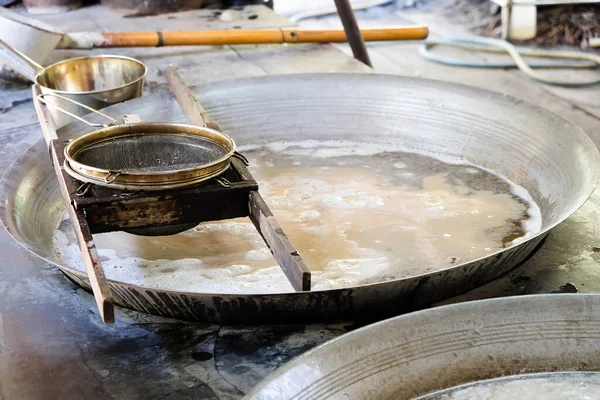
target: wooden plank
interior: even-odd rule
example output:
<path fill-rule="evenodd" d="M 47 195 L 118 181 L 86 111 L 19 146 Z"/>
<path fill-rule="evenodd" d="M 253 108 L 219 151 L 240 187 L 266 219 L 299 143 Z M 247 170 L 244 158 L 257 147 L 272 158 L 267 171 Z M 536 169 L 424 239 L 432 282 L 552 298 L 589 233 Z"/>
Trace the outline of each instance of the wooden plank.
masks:
<path fill-rule="evenodd" d="M 116 202 L 112 205 L 102 206 L 97 205 L 85 207 L 86 217 L 89 223 L 90 230 L 95 233 L 107 232 L 140 228 L 164 227 L 187 224 L 192 224 L 196 225 L 203 222 L 230 219 L 248 216 L 247 196 L 253 185 L 247 185 L 243 187 L 238 187 L 225 191 L 203 193 L 201 196 L 183 198 L 179 197 L 175 198 L 171 197 L 159 198 L 143 203 L 139 202 L 131 203 L 124 201 Z"/>
<path fill-rule="evenodd" d="M 220 130 L 217 124 L 212 121 L 210 117 L 195 96 L 192 90 L 186 84 L 182 77 L 173 66 L 167 68 L 165 73 L 172 94 L 183 111 L 188 118 L 193 124 L 206 127 L 217 130 Z"/>
<path fill-rule="evenodd" d="M 222 176 L 231 183 L 227 188 L 213 180 L 197 185 L 167 191 L 147 192 L 143 191 L 127 192 L 100 186 L 92 186 L 85 197 L 77 197 L 73 199 L 76 209 L 84 213 L 92 233 L 97 233 L 144 228 L 196 225 L 202 222 L 236 218 L 249 216 L 248 199 L 249 192 L 258 190 L 258 185 L 251 176 L 243 162 L 236 158 L 232 158 L 231 167 Z"/>
<path fill-rule="evenodd" d="M 311 274 L 298 253 L 258 192 L 258 188 L 249 193 L 249 214 L 250 218 L 293 287 L 297 291 L 310 291 L 311 281 Z M 191 90 L 185 83 L 174 67 L 169 67 L 166 73 L 171 91 L 180 106 L 186 115 L 193 123 L 209 125 L 213 129 L 220 130 L 219 126 L 210 120 L 210 118 Z M 231 202 L 230 198 L 215 199 L 211 204 L 217 202 L 226 203 Z M 246 168 L 241 168 L 246 172 L 242 174 L 248 179 L 250 175 Z M 241 160 L 234 160 L 235 163 L 241 163 Z"/>
<path fill-rule="evenodd" d="M 71 177 L 63 170 L 59 155 L 63 155 L 64 146 L 62 141 L 54 140 L 51 144 L 51 150 L 53 163 L 54 167 L 64 200 L 67 202 L 67 210 L 73 224 L 78 243 L 90 283 L 99 312 L 103 322 L 109 324 L 114 323 L 114 310 L 112 294 L 96 249 L 92 234 L 87 222 L 85 216 L 81 210 L 77 210 L 71 203 L 71 193 L 73 193 L 78 189 L 73 184 Z"/>
<path fill-rule="evenodd" d="M 94 205 L 112 205 L 122 201 L 126 201 L 131 204 L 141 204 L 173 197 L 193 197 L 199 194 L 204 193 L 223 191 L 228 189 L 214 180 L 209 180 L 202 183 L 185 187 L 163 191 L 127 191 L 115 189 L 105 186 L 92 185 L 88 195 L 74 198 L 73 202 L 77 208 L 83 208 Z M 220 176 L 225 178 L 230 181 L 230 185 L 229 189 L 240 189 L 250 187 L 253 191 L 258 185 L 248 171 L 244 162 L 235 157 L 231 157 L 231 167 L 225 171 Z"/>
<path fill-rule="evenodd" d="M 35 110 L 39 120 L 46 143 L 49 147 L 51 142 L 58 139 L 54 122 L 51 117 L 46 106 L 42 105 L 41 101 L 39 101 L 38 96 L 42 94 L 41 90 L 39 85 L 35 84 L 32 87 L 32 96 L 35 100 L 33 101 Z"/>
<path fill-rule="evenodd" d="M 108 323 L 114 323 L 114 310 L 112 294 L 104 273 L 93 239 L 92 234 L 82 211 L 74 208 L 70 195 L 78 189 L 73 180 L 63 169 L 61 160 L 64 153 L 64 143 L 57 139 L 56 129 L 46 107 L 41 104 L 37 97 L 40 91 L 38 86 L 34 85 L 32 89 L 35 108 L 47 142 L 50 147 L 51 156 L 59 185 L 71 219 L 81 252 L 99 312 L 103 322 Z"/>
<path fill-rule="evenodd" d="M 262 197 L 257 191 L 252 191 L 249 196 L 250 214 L 250 219 L 260 233 L 275 259 L 281 267 L 284 273 L 296 291 L 310 291 L 311 287 L 311 275 L 309 270 L 302 258 L 278 223 Z"/>
<path fill-rule="evenodd" d="M 154 202 L 173 199 L 196 198 L 204 194 L 216 195 L 218 193 L 225 191 L 247 191 L 254 190 L 259 186 L 255 181 L 231 182 L 229 187 L 225 187 L 213 181 L 206 184 L 208 185 L 198 184 L 187 187 L 162 191 L 154 191 L 150 192 L 144 191 L 123 191 L 116 189 L 109 189 L 93 185 L 85 197 L 75 197 L 73 201 L 77 209 L 85 209 L 92 206 L 116 206 L 120 204 L 127 205 L 141 205 Z"/>
<path fill-rule="evenodd" d="M 245 217 L 249 215 L 247 200 L 249 192 L 259 189 L 255 181 L 244 181 L 242 182 L 232 182 L 231 186 L 226 188 L 216 183 L 207 187 L 202 186 L 170 191 L 164 193 L 156 192 L 146 194 L 142 192 L 135 193 L 133 198 L 122 197 L 92 198 L 78 200 L 78 209 L 84 211 L 91 231 L 96 233 L 152 227 L 163 227 L 186 224 L 192 224 L 196 225 L 203 222 Z"/>

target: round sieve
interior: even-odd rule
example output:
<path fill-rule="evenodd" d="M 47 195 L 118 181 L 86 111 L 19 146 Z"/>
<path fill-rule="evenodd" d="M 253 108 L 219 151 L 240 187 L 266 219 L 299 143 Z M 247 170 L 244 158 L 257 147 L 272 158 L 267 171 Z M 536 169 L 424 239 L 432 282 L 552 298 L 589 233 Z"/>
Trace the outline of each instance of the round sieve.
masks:
<path fill-rule="evenodd" d="M 235 154 L 235 144 L 231 138 L 217 130 L 202 126 L 168 123 L 151 123 L 137 122 L 117 125 L 115 119 L 89 106 L 57 94 L 38 94 L 39 101 L 59 111 L 90 126 L 101 128 L 83 135 L 69 142 L 65 147 L 64 169 L 74 178 L 84 182 L 124 190 L 144 190 L 148 191 L 163 190 L 192 185 L 217 176 L 229 168 L 231 156 Z M 74 114 L 68 110 L 46 101 L 44 97 L 55 97 L 92 112 L 109 120 L 107 124 L 94 123 Z"/>
<path fill-rule="evenodd" d="M 69 142 L 65 148 L 65 170 L 77 180 L 119 189 L 136 190 L 163 190 L 195 184 L 219 175 L 229 167 L 230 159 L 236 149 L 232 139 L 220 132 L 209 128 L 190 125 L 166 123 L 134 123 L 107 127 L 86 134 Z"/>

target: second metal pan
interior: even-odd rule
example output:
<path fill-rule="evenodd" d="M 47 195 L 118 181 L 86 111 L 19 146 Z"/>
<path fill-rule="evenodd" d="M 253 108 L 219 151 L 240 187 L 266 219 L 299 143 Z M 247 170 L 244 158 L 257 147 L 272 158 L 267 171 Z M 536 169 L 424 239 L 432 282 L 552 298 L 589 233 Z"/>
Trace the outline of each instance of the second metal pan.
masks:
<path fill-rule="evenodd" d="M 598 341 L 600 321 L 600 295 L 564 295 L 527 296 L 477 301 L 441 307 L 394 318 L 356 330 L 309 351 L 276 371 L 244 398 L 262 400 L 405 399 L 436 400 L 495 399 L 597 399 L 600 392 L 600 345 Z"/>

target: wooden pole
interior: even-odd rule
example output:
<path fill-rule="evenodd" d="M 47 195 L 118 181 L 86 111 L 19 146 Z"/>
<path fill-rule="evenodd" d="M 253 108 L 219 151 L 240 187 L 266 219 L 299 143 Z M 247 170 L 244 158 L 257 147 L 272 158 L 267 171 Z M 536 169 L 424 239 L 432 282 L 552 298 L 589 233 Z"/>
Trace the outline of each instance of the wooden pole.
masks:
<path fill-rule="evenodd" d="M 175 67 L 169 66 L 166 71 L 165 75 L 166 75 L 170 90 L 173 96 L 187 117 L 195 125 L 202 126 L 221 131 L 217 124 L 212 121 L 200 103 L 196 98 L 194 94 L 177 71 Z"/>
<path fill-rule="evenodd" d="M 372 64 L 362 35 L 357 23 L 353 10 L 350 4 L 349 0 L 335 0 L 335 4 L 346 34 L 348 41 L 353 53 L 354 58 L 362 62 L 372 68 Z"/>

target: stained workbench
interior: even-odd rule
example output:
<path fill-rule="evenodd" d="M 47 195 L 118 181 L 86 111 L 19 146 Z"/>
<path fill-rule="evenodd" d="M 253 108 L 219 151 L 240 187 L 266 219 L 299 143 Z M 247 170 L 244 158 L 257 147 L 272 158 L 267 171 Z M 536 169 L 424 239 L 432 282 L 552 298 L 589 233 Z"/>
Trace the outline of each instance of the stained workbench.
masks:
<path fill-rule="evenodd" d="M 117 324 L 109 326 L 100 322 L 92 297 L 67 280 L 56 268 L 28 253 L 1 230 L 0 243 L 0 399 L 107 398 L 132 399 L 190 398 L 237 399 L 279 365 L 321 343 L 353 328 L 352 322 L 323 325 L 235 327 L 197 324 L 158 318 L 123 309 L 117 311 Z M 300 72 L 365 72 L 370 70 L 331 45 L 274 45 L 110 50 L 141 59 L 150 68 L 144 93 L 153 93 L 166 88 L 166 80 L 160 72 L 173 63 L 190 85 L 238 77 Z M 578 213 L 552 232 L 540 250 L 522 266 L 505 277 L 451 301 L 515 294 L 552 292 L 571 281 L 583 292 L 600 292 L 600 281 L 596 266 L 600 258 L 600 242 L 595 236 L 599 224 L 596 216 L 600 199 L 597 194 Z M 418 57 L 415 44 L 372 47 L 371 55 L 377 71 L 447 79 L 491 88 L 536 101 L 579 124 L 597 139 L 599 123 L 597 111 L 585 105 L 575 106 L 569 101 L 575 94 L 545 87 L 522 78 L 512 71 L 464 71 L 428 63 Z M 81 30 L 81 26 L 106 30 L 193 29 L 284 26 L 290 23 L 263 7 L 250 7 L 240 13 L 241 20 L 222 22 L 209 9 L 158 17 L 126 18 L 96 5 L 59 16 L 45 17 L 45 21 L 69 30 Z M 26 85 L 0 90 L 0 171 L 4 172 L 11 162 L 30 145 L 42 138 L 30 98 L 30 90 Z M 83 52 L 55 51 L 54 59 L 68 58 Z M 433 16 L 416 12 L 411 17 L 425 22 Z M 411 15 L 402 16 L 407 22 Z"/>

